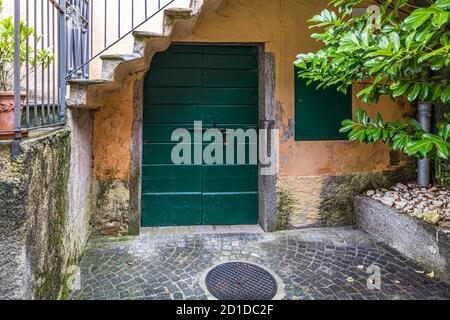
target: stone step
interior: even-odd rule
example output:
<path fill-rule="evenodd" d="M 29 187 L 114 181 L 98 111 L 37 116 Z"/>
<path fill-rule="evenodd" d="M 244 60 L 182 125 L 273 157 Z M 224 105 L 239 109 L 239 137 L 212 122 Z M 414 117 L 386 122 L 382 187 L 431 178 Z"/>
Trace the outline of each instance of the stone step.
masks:
<path fill-rule="evenodd" d="M 190 20 L 198 15 L 204 2 L 203 0 L 192 0 L 192 8 L 171 8 L 164 10 L 163 25 L 163 33 L 159 33 L 142 31 L 135 31 L 132 33 L 134 40 L 133 53 L 129 54 L 121 54 L 103 55 L 100 57 L 102 61 L 102 79 L 74 80 L 70 80 L 70 97 L 67 102 L 68 108 L 96 108 L 96 106 L 88 106 L 87 95 L 88 97 L 88 90 L 90 86 L 100 86 L 110 89 L 116 85 L 120 85 L 120 80 L 114 80 L 117 69 L 122 63 L 131 62 L 140 59 L 144 56 L 145 50 L 150 41 L 160 41 L 155 43 L 154 47 L 159 49 L 166 48 L 170 43 L 170 39 L 175 27 L 177 21 L 182 20 Z M 196 21 L 193 21 L 192 28 L 194 27 Z"/>
<path fill-rule="evenodd" d="M 164 38 L 164 35 L 160 33 L 141 31 L 136 31 L 132 33 L 132 34 L 134 38 L 134 42 L 133 51 L 136 54 L 144 55 L 144 52 L 147 42 L 154 39 L 160 39 Z"/>
<path fill-rule="evenodd" d="M 103 55 L 100 57 L 102 61 L 102 79 L 114 80 L 113 79 L 115 70 L 117 66 L 125 62 L 133 61 L 142 58 L 142 55 L 137 53 L 133 53 L 131 54 L 117 54 Z"/>
<path fill-rule="evenodd" d="M 106 84 L 109 81 L 105 79 L 75 79 L 67 81 L 70 86 L 70 95 L 66 102 L 66 108 L 89 108 L 87 101 L 88 87 L 93 86 L 97 86 Z"/>
<path fill-rule="evenodd" d="M 192 8 L 169 8 L 171 9 L 167 9 L 164 11 L 163 30 L 163 35 L 167 35 L 171 34 L 177 20 L 187 20 L 192 18 L 193 16 L 193 12 Z"/>

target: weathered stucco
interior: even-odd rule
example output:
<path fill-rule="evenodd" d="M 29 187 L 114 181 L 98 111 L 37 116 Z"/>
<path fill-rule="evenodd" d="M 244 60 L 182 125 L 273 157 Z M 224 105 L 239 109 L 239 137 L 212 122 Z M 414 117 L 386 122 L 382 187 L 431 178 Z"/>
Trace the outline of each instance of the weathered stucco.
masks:
<path fill-rule="evenodd" d="M 297 228 L 352 225 L 356 222 L 353 208 L 353 199 L 362 192 L 371 189 L 388 187 L 397 182 L 404 182 L 412 180 L 415 174 L 414 166 L 398 166 L 391 170 L 370 172 L 348 173 L 339 175 L 309 176 L 280 176 L 277 181 L 278 225 L 282 228 Z"/>
<path fill-rule="evenodd" d="M 93 224 L 95 231 L 105 235 L 123 235 L 128 233 L 129 220 L 131 215 L 130 206 L 130 195 L 129 180 L 96 180 L 94 187 L 94 192 L 96 196 L 95 205 L 95 214 L 93 217 Z"/>
<path fill-rule="evenodd" d="M 93 126 L 93 111 L 89 110 L 69 110 L 68 124 L 68 128 L 71 132 L 71 144 L 70 171 L 67 190 L 68 203 L 67 209 L 65 247 L 68 252 L 73 252 L 75 256 L 80 255 L 83 249 L 84 243 L 89 236 L 93 199 L 92 192 L 92 163 L 93 155 L 92 148 Z"/>
<path fill-rule="evenodd" d="M 280 176 L 307 176 L 340 174 L 344 173 L 374 170 L 383 170 L 389 168 L 389 155 L 388 148 L 379 144 L 369 146 L 343 141 L 324 141 L 298 142 L 294 141 L 294 77 L 293 62 L 298 53 L 304 53 L 319 49 L 316 41 L 310 38 L 310 34 L 315 31 L 309 29 L 306 21 L 323 8 L 326 2 L 322 1 L 299 1 L 277 0 L 262 1 L 250 0 L 226 0 L 217 13 L 200 20 L 191 36 L 179 38 L 175 40 L 191 42 L 245 42 L 265 43 L 266 51 L 273 52 L 276 60 L 275 110 L 280 130 Z M 384 98 L 377 105 L 365 106 L 356 99 L 357 85 L 354 89 L 353 110 L 362 107 L 368 108 L 372 115 L 379 111 L 387 120 L 396 119 L 408 111 L 408 108 Z"/>
<path fill-rule="evenodd" d="M 382 175 L 383 171 L 391 171 L 406 164 L 405 159 L 390 152 L 388 147 L 382 144 L 363 145 L 355 142 L 341 141 L 318 141 L 296 142 L 294 138 L 294 71 L 293 62 L 296 55 L 318 49 L 318 43 L 309 37 L 313 31 L 308 28 L 307 20 L 324 8 L 326 1 L 252 0 L 234 0 L 212 1 L 205 2 L 210 6 L 207 15 L 204 11 L 197 20 L 187 23 L 167 39 L 154 39 L 145 47 L 143 60 L 117 68 L 114 79 L 121 79 L 120 85 L 102 90 L 91 88 L 89 105 L 96 109 L 94 124 L 94 167 L 93 176 L 102 199 L 97 200 L 98 221 L 105 224 L 108 216 L 118 223 L 116 227 L 106 228 L 105 234 L 112 230 L 123 230 L 122 224 L 127 220 L 123 215 L 126 208 L 131 205 L 133 212 L 140 210 L 133 199 L 129 204 L 130 191 L 126 191 L 127 181 L 136 180 L 135 176 L 132 180 L 133 153 L 139 151 L 135 138 L 136 132 L 133 128 L 136 106 L 142 100 L 136 93 L 136 81 L 142 80 L 154 53 L 165 49 L 171 42 L 226 43 L 255 43 L 262 44 L 266 53 L 274 56 L 275 90 L 273 97 L 275 118 L 280 129 L 280 156 L 278 176 L 280 180 L 279 185 L 293 183 L 291 192 L 298 192 L 293 203 L 295 208 L 291 226 L 298 226 L 306 224 L 301 219 L 313 220 L 320 216 L 317 207 L 324 196 L 322 190 L 325 177 L 315 178 L 319 176 L 341 177 L 353 173 L 368 173 L 360 175 L 362 180 L 372 172 L 376 175 Z M 379 112 L 388 120 L 397 119 L 411 112 L 409 105 L 383 97 L 377 105 L 365 106 L 355 98 L 358 86 L 353 87 L 353 110 L 364 106 L 372 116 Z M 115 197 L 114 206 L 103 195 L 116 194 L 118 185 L 120 185 L 121 205 Z M 310 181 L 313 187 L 298 191 L 296 181 Z M 341 183 L 352 183 L 355 181 L 343 179 Z M 302 207 L 302 215 L 296 211 Z M 189 30 L 195 22 L 194 31 Z M 104 190 L 111 185 L 113 190 Z M 135 213 L 130 213 L 134 222 Z M 343 210 L 351 207 L 342 205 Z M 132 186 L 134 193 L 138 189 Z M 309 218 L 299 218 L 305 215 Z"/>
<path fill-rule="evenodd" d="M 82 204 L 87 202 L 79 198 L 88 194 L 82 190 L 85 182 L 70 176 L 70 169 L 77 165 L 73 161 L 81 162 L 82 158 L 74 158 L 74 155 L 82 155 L 82 143 L 74 151 L 71 147 L 71 131 L 66 129 L 53 132 L 39 138 L 22 141 L 19 159 L 11 161 L 9 144 L 0 144 L 0 299 L 50 299 L 63 298 L 67 292 L 66 281 L 68 277 L 67 268 L 79 259 L 87 239 L 88 229 L 88 211 L 83 209 Z M 69 189 L 76 191 L 78 200 L 69 195 Z"/>

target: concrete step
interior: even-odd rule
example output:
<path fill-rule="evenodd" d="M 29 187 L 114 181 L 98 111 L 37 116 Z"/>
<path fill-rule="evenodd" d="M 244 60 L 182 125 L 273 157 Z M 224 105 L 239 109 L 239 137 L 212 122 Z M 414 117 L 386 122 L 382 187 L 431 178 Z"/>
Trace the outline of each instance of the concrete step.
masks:
<path fill-rule="evenodd" d="M 102 61 L 102 79 L 74 80 L 70 80 L 70 97 L 67 102 L 68 108 L 96 108 L 96 106 L 89 106 L 87 99 L 90 87 L 94 85 L 96 93 L 98 88 L 111 89 L 120 85 L 121 77 L 123 77 L 123 72 L 118 72 L 118 68 L 121 64 L 138 60 L 144 57 L 146 47 L 150 46 L 155 52 L 163 50 L 170 45 L 170 40 L 176 25 L 176 21 L 187 20 L 193 25 L 188 24 L 187 29 L 193 28 L 196 22 L 193 18 L 197 18 L 204 3 L 204 0 L 194 0 L 192 3 L 192 8 L 171 8 L 164 10 L 163 25 L 163 34 L 159 33 L 142 31 L 135 31 L 132 33 L 134 40 L 133 53 L 129 54 L 121 54 L 103 55 L 100 57 Z M 145 68 L 145 64 L 137 64 L 135 68 Z M 119 79 L 113 79 L 116 75 Z M 156 41 L 152 46 L 149 44 Z"/>
<path fill-rule="evenodd" d="M 167 35 L 171 34 L 177 20 L 187 20 L 192 18 L 193 16 L 193 10 L 190 8 L 169 8 L 171 9 L 167 9 L 164 11 L 163 30 L 163 35 Z"/>
<path fill-rule="evenodd" d="M 102 79 L 114 80 L 113 79 L 115 70 L 117 66 L 125 62 L 128 62 L 136 60 L 142 58 L 142 55 L 137 53 L 134 53 L 130 54 L 119 54 L 103 55 L 100 57 L 102 61 Z"/>

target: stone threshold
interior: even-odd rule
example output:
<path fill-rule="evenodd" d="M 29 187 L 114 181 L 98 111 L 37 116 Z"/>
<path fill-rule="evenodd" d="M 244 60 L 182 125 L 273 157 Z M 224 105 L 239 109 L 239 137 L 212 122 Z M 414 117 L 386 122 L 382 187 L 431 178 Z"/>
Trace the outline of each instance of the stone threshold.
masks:
<path fill-rule="evenodd" d="M 243 233 L 248 234 L 253 234 L 264 233 L 263 229 L 258 225 L 225 225 L 221 226 L 207 225 L 200 225 L 196 226 L 184 226 L 162 227 L 151 227 L 141 228 L 141 235 L 146 236 L 168 236 L 173 235 L 196 234 L 239 234 Z"/>

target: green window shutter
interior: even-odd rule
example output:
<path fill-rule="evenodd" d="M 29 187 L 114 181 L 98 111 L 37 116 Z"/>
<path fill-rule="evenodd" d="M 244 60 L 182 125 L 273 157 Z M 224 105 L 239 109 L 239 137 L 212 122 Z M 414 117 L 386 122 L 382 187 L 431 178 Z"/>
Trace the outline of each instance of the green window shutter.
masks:
<path fill-rule="evenodd" d="M 327 140 L 346 140 L 348 135 L 339 133 L 342 120 L 352 118 L 352 98 L 351 87 L 345 95 L 337 91 L 335 86 L 324 89 L 316 89 L 317 83 L 312 83 L 308 86 L 306 85 L 307 81 L 298 77 L 298 70 L 295 66 L 295 141 L 302 141 Z"/>

